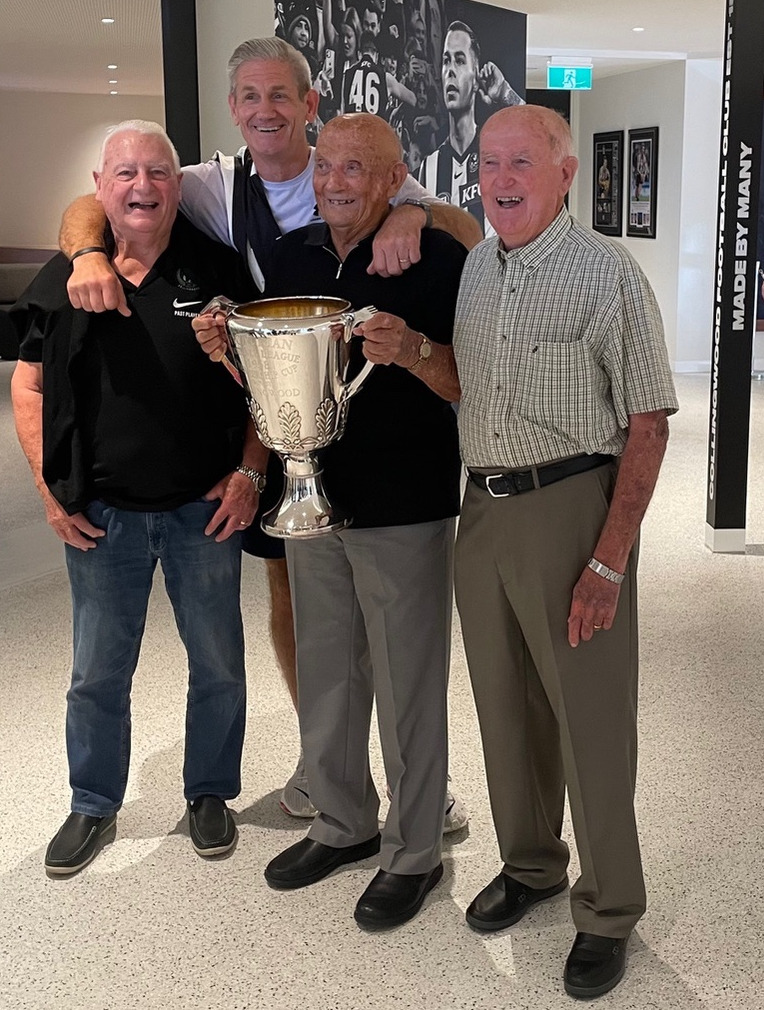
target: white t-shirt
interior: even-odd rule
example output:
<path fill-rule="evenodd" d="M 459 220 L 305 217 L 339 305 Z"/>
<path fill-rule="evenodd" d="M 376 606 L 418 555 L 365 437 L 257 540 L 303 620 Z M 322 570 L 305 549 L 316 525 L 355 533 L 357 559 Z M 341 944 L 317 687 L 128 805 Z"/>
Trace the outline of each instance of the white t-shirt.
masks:
<path fill-rule="evenodd" d="M 234 158 L 218 153 L 216 158 L 201 164 L 184 167 L 181 189 L 181 209 L 194 225 L 211 237 L 234 248 L 232 216 L 233 200 Z M 274 217 L 283 234 L 321 219 L 317 212 L 312 182 L 315 149 L 311 148 L 308 165 L 298 176 L 285 182 L 271 182 L 262 180 Z M 431 202 L 436 199 L 409 174 L 390 204 L 397 205 L 409 199 Z M 248 246 L 248 265 L 254 279 L 262 291 L 264 285 L 263 273 L 252 250 Z"/>

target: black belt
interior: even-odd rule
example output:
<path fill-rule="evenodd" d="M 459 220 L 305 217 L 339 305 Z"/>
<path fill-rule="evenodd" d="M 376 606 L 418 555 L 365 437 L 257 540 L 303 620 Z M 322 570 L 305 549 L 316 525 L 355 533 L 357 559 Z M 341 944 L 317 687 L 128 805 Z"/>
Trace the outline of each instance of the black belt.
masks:
<path fill-rule="evenodd" d="M 570 476 L 593 469 L 613 461 L 613 455 L 597 454 L 575 456 L 557 462 L 528 469 L 488 475 L 467 470 L 468 479 L 494 497 L 502 497 L 518 495 L 562 480 Z"/>

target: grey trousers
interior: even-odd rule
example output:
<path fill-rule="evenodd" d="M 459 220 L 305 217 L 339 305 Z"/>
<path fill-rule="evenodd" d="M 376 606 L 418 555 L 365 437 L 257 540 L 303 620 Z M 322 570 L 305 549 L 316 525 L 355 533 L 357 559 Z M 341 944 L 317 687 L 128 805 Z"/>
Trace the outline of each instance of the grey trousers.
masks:
<path fill-rule="evenodd" d="M 496 499 L 468 482 L 458 533 L 455 566 L 456 597 L 479 718 L 492 810 L 505 872 L 527 886 L 544 889 L 561 881 L 568 863 L 568 846 L 560 839 L 566 785 L 582 872 L 569 895 L 576 930 L 614 937 L 626 937 L 645 910 L 645 893 L 633 802 L 637 762 L 637 688 L 638 642 L 636 578 L 637 548 L 631 554 L 614 625 L 573 649 L 567 642 L 567 621 L 573 588 L 592 553 L 607 512 L 616 473 L 615 465 L 607 465 L 518 496 Z"/>
<path fill-rule="evenodd" d="M 296 637 L 300 726 L 310 798 L 319 811 L 308 836 L 330 846 L 343 847 L 364 841 L 378 833 L 379 798 L 370 773 L 368 749 L 372 704 L 376 697 L 381 744 L 392 803 L 384 826 L 379 863 L 383 870 L 403 874 L 427 873 L 439 864 L 448 768 L 447 689 L 450 655 L 454 518 L 429 523 L 386 528 L 348 530 L 300 542 L 287 541 L 287 559 L 292 589 Z"/>

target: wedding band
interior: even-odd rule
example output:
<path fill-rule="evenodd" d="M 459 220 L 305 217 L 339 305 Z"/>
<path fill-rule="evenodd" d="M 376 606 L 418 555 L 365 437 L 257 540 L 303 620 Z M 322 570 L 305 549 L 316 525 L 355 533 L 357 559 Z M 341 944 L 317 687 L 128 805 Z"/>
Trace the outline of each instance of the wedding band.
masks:
<path fill-rule="evenodd" d="M 406 257 L 399 257 L 399 261 L 403 263 L 404 262 L 410 262 L 410 258 Z"/>
<path fill-rule="evenodd" d="M 602 625 L 593 625 L 594 630 L 600 630 L 602 629 Z"/>
<path fill-rule="evenodd" d="M 246 526 L 250 525 L 248 523 L 244 521 L 240 521 L 239 524 L 241 526 Z"/>

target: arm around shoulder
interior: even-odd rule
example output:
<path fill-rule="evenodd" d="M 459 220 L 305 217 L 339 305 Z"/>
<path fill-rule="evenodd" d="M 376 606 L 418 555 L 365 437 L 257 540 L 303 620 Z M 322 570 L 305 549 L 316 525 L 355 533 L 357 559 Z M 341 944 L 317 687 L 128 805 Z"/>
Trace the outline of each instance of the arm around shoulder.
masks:
<path fill-rule="evenodd" d="M 433 219 L 433 227 L 444 231 L 451 235 L 469 250 L 479 243 L 483 238 L 482 230 L 476 219 L 468 212 L 438 200 L 433 200 L 429 204 Z"/>
<path fill-rule="evenodd" d="M 67 290 L 72 306 L 87 311 L 100 312 L 116 309 L 123 315 L 130 315 L 123 288 L 111 266 L 104 244 L 104 232 L 107 222 L 101 203 L 92 195 L 78 197 L 65 211 L 60 230 L 59 243 L 62 251 L 72 262 L 72 273 L 67 283 Z"/>

